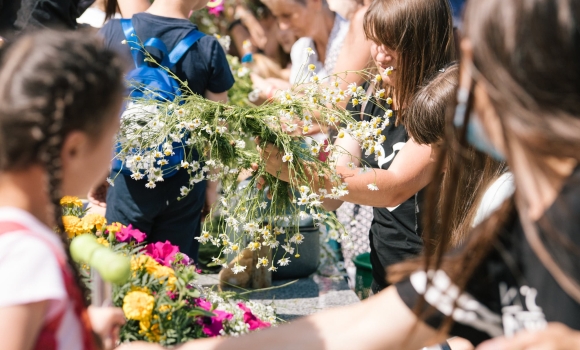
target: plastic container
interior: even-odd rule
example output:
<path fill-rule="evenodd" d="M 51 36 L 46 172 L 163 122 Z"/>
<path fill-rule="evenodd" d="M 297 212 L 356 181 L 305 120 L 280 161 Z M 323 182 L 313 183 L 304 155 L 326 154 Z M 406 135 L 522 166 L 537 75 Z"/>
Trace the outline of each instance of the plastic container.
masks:
<path fill-rule="evenodd" d="M 355 286 L 355 292 L 361 300 L 365 299 L 369 297 L 371 285 L 373 280 L 372 273 L 372 266 L 370 260 L 370 253 L 364 253 L 355 257 L 352 262 L 356 265 Z"/>

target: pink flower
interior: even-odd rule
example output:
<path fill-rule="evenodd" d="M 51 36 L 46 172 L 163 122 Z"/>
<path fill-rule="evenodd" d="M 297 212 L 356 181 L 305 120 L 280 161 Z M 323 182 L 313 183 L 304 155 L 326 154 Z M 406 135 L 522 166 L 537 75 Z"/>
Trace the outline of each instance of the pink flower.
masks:
<path fill-rule="evenodd" d="M 151 243 L 146 246 L 146 254 L 155 260 L 159 263 L 166 266 L 170 266 L 175 259 L 175 255 L 179 252 L 179 247 L 173 245 L 168 241 L 162 242 Z"/>
<path fill-rule="evenodd" d="M 127 227 L 121 228 L 115 235 L 117 241 L 122 242 L 128 242 L 132 239 L 133 239 L 138 243 L 140 243 L 144 241 L 146 237 L 146 234 L 138 230 L 139 229 L 134 229 L 131 224 Z"/>
<path fill-rule="evenodd" d="M 247 325 L 248 323 L 249 329 L 250 331 L 258 329 L 267 328 L 269 328 L 271 324 L 269 322 L 265 322 L 256 317 L 246 305 L 242 303 L 238 303 L 238 307 L 244 311 L 244 321 Z"/>
<path fill-rule="evenodd" d="M 217 6 L 218 7 L 210 8 L 208 9 L 208 13 L 216 17 L 219 16 L 224 9 L 223 3 Z"/>
<path fill-rule="evenodd" d="M 220 310 L 215 310 L 211 311 L 212 304 L 208 301 L 199 297 L 196 301 L 196 305 L 201 308 L 205 310 L 210 311 L 215 315 L 211 317 L 205 316 L 201 317 L 197 320 L 198 324 L 202 325 L 202 329 L 205 334 L 211 337 L 218 336 L 223 329 L 223 325 L 224 321 L 233 319 L 233 314 Z"/>

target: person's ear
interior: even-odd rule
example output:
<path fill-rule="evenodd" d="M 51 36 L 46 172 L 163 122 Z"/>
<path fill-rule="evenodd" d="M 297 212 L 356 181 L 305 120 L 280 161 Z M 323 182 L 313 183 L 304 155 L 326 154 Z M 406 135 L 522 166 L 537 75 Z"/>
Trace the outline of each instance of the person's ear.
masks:
<path fill-rule="evenodd" d="M 65 138 L 62 145 L 61 152 L 61 158 L 63 167 L 68 167 L 72 166 L 75 167 L 79 166 L 79 161 L 83 160 L 85 157 L 90 145 L 90 141 L 87 134 L 83 132 L 79 131 L 71 131 Z"/>

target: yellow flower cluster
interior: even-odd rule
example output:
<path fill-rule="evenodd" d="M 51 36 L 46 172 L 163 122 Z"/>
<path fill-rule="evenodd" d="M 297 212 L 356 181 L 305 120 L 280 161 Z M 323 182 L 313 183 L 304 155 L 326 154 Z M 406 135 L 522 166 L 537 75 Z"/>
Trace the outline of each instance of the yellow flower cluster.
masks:
<path fill-rule="evenodd" d="M 81 220 L 82 226 L 86 233 L 87 232 L 93 232 L 102 230 L 103 228 L 106 224 L 107 223 L 105 218 L 101 215 L 97 214 L 86 214 Z"/>
<path fill-rule="evenodd" d="M 71 196 L 64 196 L 60 201 L 60 205 L 63 206 L 69 206 L 78 207 L 82 207 L 83 205 L 82 201 L 77 197 Z"/>
<path fill-rule="evenodd" d="M 63 216 L 62 218 L 65 230 L 69 237 L 72 238 L 78 235 L 86 233 L 94 233 L 103 229 L 106 224 L 106 219 L 102 216 L 98 214 L 87 214 L 81 219 L 75 216 L 69 215 Z"/>
<path fill-rule="evenodd" d="M 165 279 L 167 282 L 169 288 L 172 289 L 175 287 L 176 279 L 174 270 L 172 268 L 164 266 L 160 264 L 153 259 L 146 255 L 140 255 L 138 256 L 133 256 L 131 259 L 131 269 L 135 276 L 137 271 L 144 269 L 149 274 L 159 279 Z"/>
<path fill-rule="evenodd" d="M 74 216 L 67 215 L 62 217 L 63 222 L 66 234 L 67 233 L 70 239 L 71 238 L 72 238 L 83 233 L 81 222 L 82 221 L 78 217 Z"/>
<path fill-rule="evenodd" d="M 103 237 L 98 237 L 97 240 L 97 242 L 106 247 L 109 247 L 109 243 L 108 240 Z"/>
<path fill-rule="evenodd" d="M 125 228 L 126 226 L 118 222 L 115 222 L 111 224 L 106 226 L 106 229 L 109 233 L 114 234 L 118 233 L 121 229 Z"/>
<path fill-rule="evenodd" d="M 142 321 L 150 319 L 154 308 L 155 302 L 155 298 L 146 292 L 140 291 L 130 291 L 123 299 L 123 304 L 122 308 L 127 319 Z"/>

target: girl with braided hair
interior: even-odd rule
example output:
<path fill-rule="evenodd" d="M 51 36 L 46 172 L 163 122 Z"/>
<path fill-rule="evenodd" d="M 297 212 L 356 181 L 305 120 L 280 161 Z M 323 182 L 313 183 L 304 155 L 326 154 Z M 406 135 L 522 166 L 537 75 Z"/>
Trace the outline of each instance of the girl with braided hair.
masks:
<path fill-rule="evenodd" d="M 70 259 L 59 203 L 62 195 L 83 195 L 93 185 L 105 176 L 113 149 L 113 140 L 119 126 L 118 116 L 121 107 L 123 90 L 121 61 L 112 51 L 105 49 L 100 40 L 84 33 L 43 31 L 22 38 L 11 47 L 5 55 L 0 74 L 0 277 L 2 284 L 0 291 L 0 337 L 3 349 L 86 349 L 111 348 L 115 342 L 114 330 L 124 322 L 123 311 L 113 308 L 87 308 L 84 289 L 75 266 Z"/>

